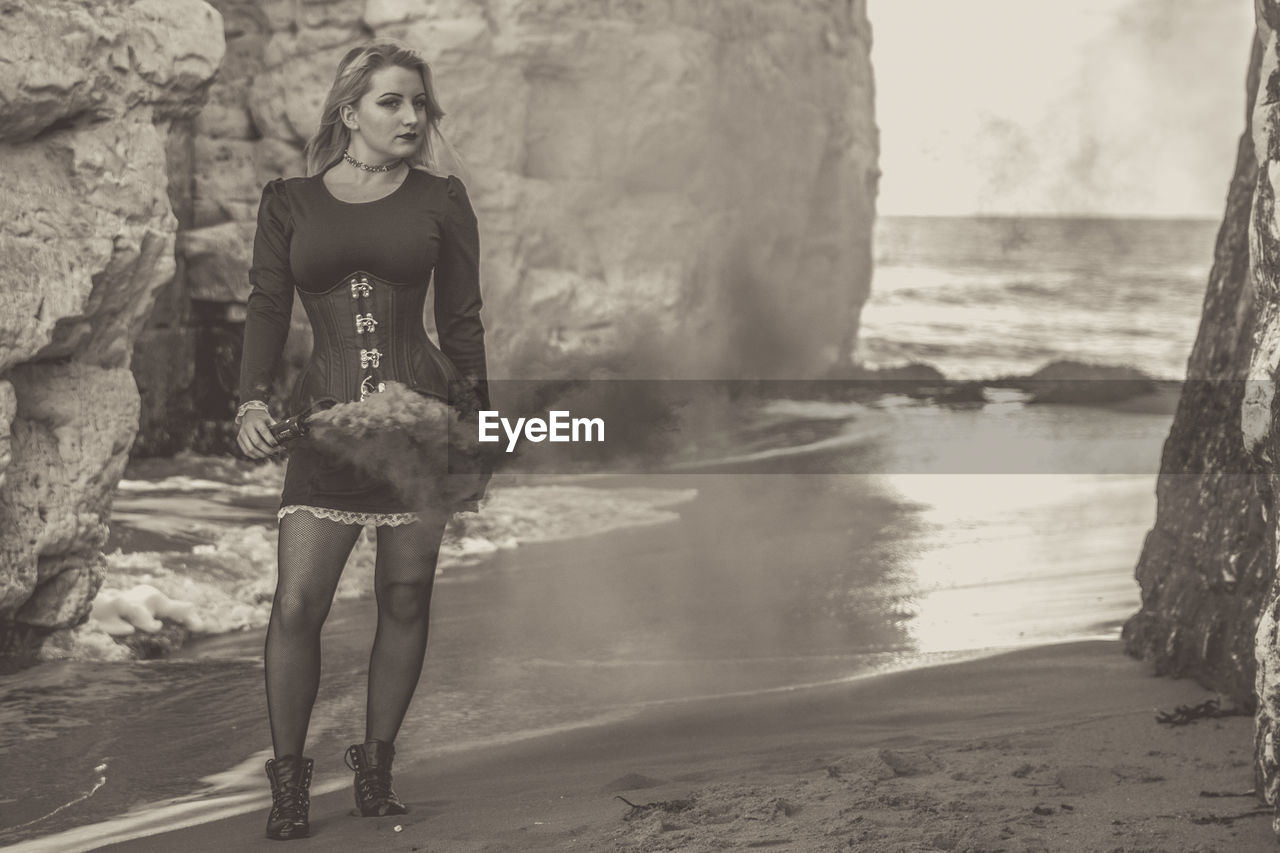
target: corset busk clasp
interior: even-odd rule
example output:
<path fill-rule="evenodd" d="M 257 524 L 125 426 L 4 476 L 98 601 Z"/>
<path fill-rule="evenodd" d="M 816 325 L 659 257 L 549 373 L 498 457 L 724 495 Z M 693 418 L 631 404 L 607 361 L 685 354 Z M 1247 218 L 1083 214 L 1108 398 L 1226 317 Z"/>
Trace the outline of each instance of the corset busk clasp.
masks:
<path fill-rule="evenodd" d="M 313 330 L 313 346 L 308 365 L 296 382 L 290 408 L 301 408 L 324 394 L 344 402 L 362 401 L 383 390 L 394 381 L 447 401 L 451 396 L 450 385 L 461 377 L 454 365 L 431 340 L 423 324 L 429 278 L 418 282 L 390 282 L 364 270 L 352 271 L 338 280 L 324 292 L 300 291 Z"/>

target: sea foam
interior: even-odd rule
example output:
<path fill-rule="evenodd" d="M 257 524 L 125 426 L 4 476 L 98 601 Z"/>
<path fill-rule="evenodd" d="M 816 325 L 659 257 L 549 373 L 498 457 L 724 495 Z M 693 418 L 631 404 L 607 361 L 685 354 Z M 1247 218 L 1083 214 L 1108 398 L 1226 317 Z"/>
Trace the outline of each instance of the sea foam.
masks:
<path fill-rule="evenodd" d="M 112 638 L 159 630 L 163 624 L 180 624 L 193 634 L 214 634 L 259 628 L 268 622 L 274 592 L 278 538 L 278 523 L 249 524 L 194 520 L 190 517 L 148 520 L 155 526 L 182 530 L 184 541 L 199 540 L 199 544 L 160 551 L 114 551 L 105 555 L 109 572 L 87 623 L 49 643 L 43 655 L 47 659 L 129 660 L 131 655 Z M 479 565 L 496 553 L 532 543 L 592 536 L 623 528 L 672 522 L 680 516 L 671 507 L 696 498 L 696 489 L 600 488 L 571 483 L 492 488 L 481 514 L 458 514 L 449 522 L 441 548 L 437 573 L 446 574 Z M 376 528 L 363 529 L 350 555 L 335 596 L 341 600 L 372 595 L 376 547 Z M 163 489 L 149 487 L 147 481 L 133 481 L 117 494 L 118 515 L 128 518 L 130 495 L 152 502 L 155 491 L 212 492 L 217 482 L 200 476 L 172 475 L 162 477 Z M 232 493 L 265 488 L 263 483 L 230 484 Z M 191 503 L 174 502 L 190 511 Z"/>

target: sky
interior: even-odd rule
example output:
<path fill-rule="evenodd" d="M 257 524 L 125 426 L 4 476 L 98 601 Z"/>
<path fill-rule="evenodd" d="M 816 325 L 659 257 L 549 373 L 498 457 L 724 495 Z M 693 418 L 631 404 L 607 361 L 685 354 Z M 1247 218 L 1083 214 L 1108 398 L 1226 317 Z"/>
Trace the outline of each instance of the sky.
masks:
<path fill-rule="evenodd" d="M 1253 5 L 1248 0 L 869 0 L 882 174 L 877 208 L 882 215 L 1035 214 L 1220 218 L 1245 118 L 1245 78 L 1253 29 Z"/>

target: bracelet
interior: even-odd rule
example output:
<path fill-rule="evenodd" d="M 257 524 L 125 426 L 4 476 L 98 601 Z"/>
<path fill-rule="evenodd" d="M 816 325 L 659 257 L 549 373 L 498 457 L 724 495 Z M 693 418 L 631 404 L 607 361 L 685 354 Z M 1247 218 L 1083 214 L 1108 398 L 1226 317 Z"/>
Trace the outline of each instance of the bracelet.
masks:
<path fill-rule="evenodd" d="M 260 410 L 269 413 L 269 407 L 264 401 L 258 400 L 249 400 L 242 404 L 237 411 L 234 422 L 236 426 L 240 426 L 247 411 L 252 410 Z"/>

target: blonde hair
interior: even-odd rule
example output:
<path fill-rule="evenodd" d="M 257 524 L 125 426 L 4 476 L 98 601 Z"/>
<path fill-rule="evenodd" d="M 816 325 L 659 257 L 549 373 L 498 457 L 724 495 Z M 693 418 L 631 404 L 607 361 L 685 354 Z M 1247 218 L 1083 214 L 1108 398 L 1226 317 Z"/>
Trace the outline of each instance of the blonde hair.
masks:
<path fill-rule="evenodd" d="M 445 114 L 434 92 L 430 68 L 424 58 L 416 50 L 397 40 L 384 38 L 351 48 L 339 62 L 335 78 L 324 103 L 318 128 L 304 146 L 305 169 L 308 176 L 322 172 L 339 159 L 350 143 L 351 132 L 341 120 L 340 111 L 343 106 L 354 105 L 370 90 L 372 74 L 386 67 L 398 66 L 419 73 L 426 96 L 427 128 L 415 153 L 406 159 L 410 166 L 420 168 L 438 175 L 456 173 L 466 182 L 469 177 L 461 156 L 439 130 L 439 123 Z"/>

